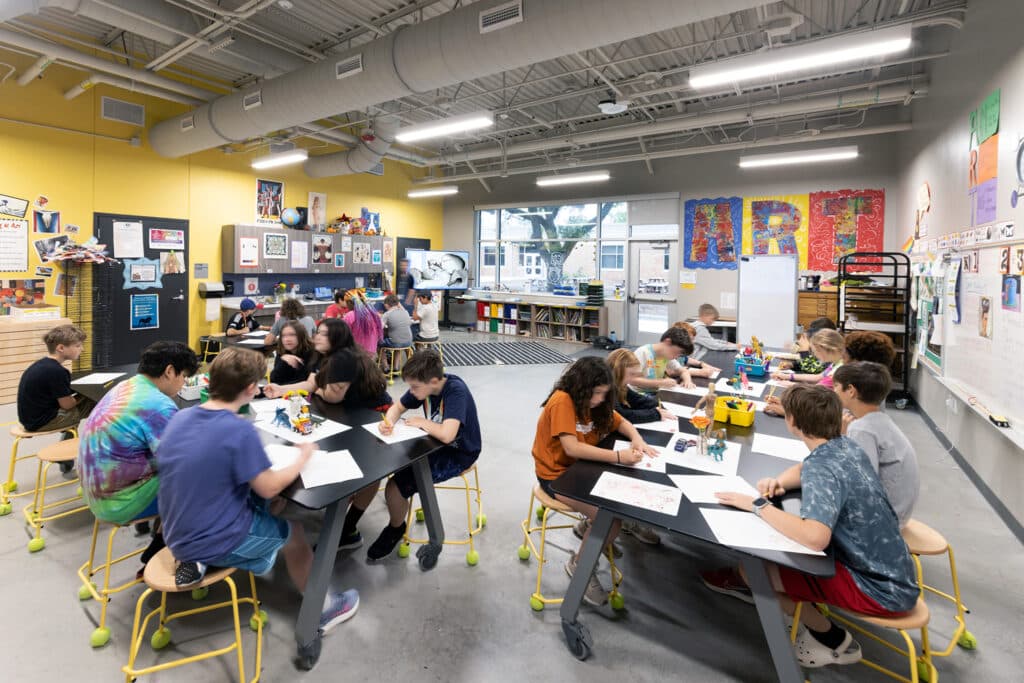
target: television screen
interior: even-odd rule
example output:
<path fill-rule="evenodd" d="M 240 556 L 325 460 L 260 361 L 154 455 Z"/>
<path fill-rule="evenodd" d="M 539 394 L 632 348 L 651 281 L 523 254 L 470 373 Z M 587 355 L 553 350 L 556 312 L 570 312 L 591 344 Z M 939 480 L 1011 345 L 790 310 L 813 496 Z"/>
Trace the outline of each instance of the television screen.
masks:
<path fill-rule="evenodd" d="M 464 290 L 469 288 L 469 252 L 457 251 L 407 250 L 406 257 L 409 261 L 409 271 L 413 279 L 414 289 L 435 290 Z"/>

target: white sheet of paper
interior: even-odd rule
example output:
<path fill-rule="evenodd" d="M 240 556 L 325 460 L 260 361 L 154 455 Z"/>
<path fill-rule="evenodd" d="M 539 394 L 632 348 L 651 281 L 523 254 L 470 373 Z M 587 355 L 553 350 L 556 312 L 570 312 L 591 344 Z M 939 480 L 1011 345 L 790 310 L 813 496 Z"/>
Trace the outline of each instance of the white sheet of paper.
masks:
<path fill-rule="evenodd" d="M 754 397 L 760 397 L 764 390 L 766 384 L 754 382 L 749 382 L 750 389 L 734 388 L 729 385 L 729 378 L 721 378 L 716 384 L 716 393 L 722 394 L 739 395 Z"/>
<path fill-rule="evenodd" d="M 291 243 L 290 266 L 294 269 L 307 269 L 309 264 L 309 242 L 292 240 Z"/>
<path fill-rule="evenodd" d="M 673 516 L 678 514 L 682 492 L 674 487 L 624 476 L 605 471 L 601 474 L 591 492 L 592 495 L 660 513 Z"/>
<path fill-rule="evenodd" d="M 259 330 L 257 331 L 246 332 L 243 336 L 247 338 L 258 338 L 262 339 L 266 337 L 267 333 L 266 331 Z"/>
<path fill-rule="evenodd" d="M 709 376 L 709 379 L 716 379 L 720 376 L 721 372 L 721 370 L 716 370 L 714 373 Z"/>
<path fill-rule="evenodd" d="M 674 433 L 678 431 L 678 419 L 674 418 L 666 420 L 661 420 L 653 422 L 633 424 L 638 429 L 668 433 Z"/>
<path fill-rule="evenodd" d="M 116 372 L 114 373 L 92 373 L 71 382 L 71 384 L 96 385 L 102 385 L 114 380 L 125 375 L 127 373 Z"/>
<path fill-rule="evenodd" d="M 661 454 L 661 448 L 655 447 L 659 452 L 658 457 L 650 457 L 646 456 L 639 462 L 635 464 L 617 463 L 610 463 L 618 466 L 655 472 L 665 473 L 666 469 L 666 463 Z M 630 448 L 631 444 L 625 441 L 616 440 L 612 448 L 617 451 Z"/>
<path fill-rule="evenodd" d="M 761 401 L 751 401 L 754 407 L 755 411 L 761 411 L 763 412 L 766 406 L 766 403 Z"/>
<path fill-rule="evenodd" d="M 738 469 L 739 458 L 742 448 L 740 444 L 726 441 L 726 448 L 721 461 L 715 460 L 712 456 L 700 454 L 697 446 L 690 446 L 682 453 L 675 450 L 675 444 L 680 439 L 688 439 L 697 440 L 695 435 L 680 433 L 663 448 L 665 463 L 718 475 L 735 475 Z"/>
<path fill-rule="evenodd" d="M 755 497 L 759 497 L 760 493 L 744 479 L 738 475 L 728 476 L 696 475 L 677 475 L 673 474 L 668 477 L 683 493 L 692 503 L 718 503 L 715 492 L 734 492 L 741 493 Z"/>
<path fill-rule="evenodd" d="M 380 422 L 373 422 L 362 426 L 381 441 L 389 445 L 426 436 L 426 432 L 421 429 L 413 427 L 400 420 L 394 427 L 392 434 L 387 436 L 380 433 L 378 426 Z"/>
<path fill-rule="evenodd" d="M 265 346 L 264 339 L 243 339 L 238 342 L 239 345 L 252 346 Z"/>
<path fill-rule="evenodd" d="M 689 419 L 694 413 L 694 409 L 693 407 L 671 402 L 662 402 L 662 408 L 670 412 L 675 416 Z"/>
<path fill-rule="evenodd" d="M 764 521 L 751 513 L 737 510 L 701 509 L 701 513 L 710 527 L 719 543 L 732 547 L 780 551 L 822 556 L 824 552 L 812 550 L 784 536 Z"/>
<path fill-rule="evenodd" d="M 762 453 L 798 462 L 802 462 L 807 456 L 809 452 L 805 444 L 799 440 L 773 436 L 760 433 L 755 433 L 751 448 L 752 452 Z"/>
<path fill-rule="evenodd" d="M 314 443 L 320 440 L 349 430 L 349 426 L 331 420 L 327 420 L 321 423 L 308 435 L 302 435 L 289 428 L 285 428 L 281 426 L 272 424 L 273 414 L 269 418 L 262 416 L 254 422 L 255 426 L 272 435 L 292 443 Z"/>
<path fill-rule="evenodd" d="M 252 401 L 249 405 L 251 410 L 255 412 L 258 420 L 266 418 L 272 419 L 275 413 L 277 408 L 286 406 L 288 402 L 284 399 L 261 399 Z"/>
<path fill-rule="evenodd" d="M 664 389 L 667 391 L 700 397 L 702 397 L 708 393 L 708 389 L 706 387 L 684 388 L 681 386 Z"/>
<path fill-rule="evenodd" d="M 113 256 L 118 259 L 127 258 L 142 258 L 144 254 L 143 223 L 139 222 L 129 222 L 113 221 Z"/>
<path fill-rule="evenodd" d="M 363 473 L 348 450 L 328 452 L 321 450 L 316 450 L 300 473 L 304 487 L 311 488 L 361 478 Z M 273 470 L 279 470 L 293 463 L 298 455 L 298 448 L 276 444 L 265 446 L 265 451 L 271 461 Z"/>
<path fill-rule="evenodd" d="M 792 383 L 787 381 L 783 381 L 771 379 L 766 382 L 766 385 L 770 387 L 772 386 L 780 388 L 788 388 Z"/>

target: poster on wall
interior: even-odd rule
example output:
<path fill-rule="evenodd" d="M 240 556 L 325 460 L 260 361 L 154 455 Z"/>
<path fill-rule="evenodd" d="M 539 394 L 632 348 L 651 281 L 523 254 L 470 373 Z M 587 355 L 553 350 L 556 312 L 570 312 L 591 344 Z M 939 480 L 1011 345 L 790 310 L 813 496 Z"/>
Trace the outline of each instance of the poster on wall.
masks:
<path fill-rule="evenodd" d="M 990 297 L 982 296 L 979 300 L 979 326 L 978 333 L 980 337 L 984 338 L 991 339 L 992 335 L 992 302 Z"/>
<path fill-rule="evenodd" d="M 291 256 L 290 265 L 292 269 L 307 269 L 309 262 L 309 242 L 294 240 L 291 243 Z"/>
<path fill-rule="evenodd" d="M 65 235 L 52 237 L 43 239 L 36 240 L 32 243 L 41 261 L 45 263 L 55 258 L 58 254 L 69 241 L 69 238 Z"/>
<path fill-rule="evenodd" d="M 44 211 L 38 210 L 33 212 L 33 218 L 34 232 L 38 233 L 55 234 L 61 231 L 60 213 L 55 211 Z"/>
<path fill-rule="evenodd" d="M 736 270 L 738 253 L 742 243 L 742 230 L 743 200 L 739 197 L 686 200 L 684 207 L 684 267 L 689 268 L 720 269 Z"/>
<path fill-rule="evenodd" d="M 182 251 L 185 249 L 184 230 L 177 230 L 158 228 L 148 230 L 149 248 L 157 250 L 171 249 Z"/>
<path fill-rule="evenodd" d="M 358 242 L 353 244 L 352 255 L 353 253 L 352 262 L 354 264 L 366 264 L 370 263 L 371 251 L 370 243 Z"/>
<path fill-rule="evenodd" d="M 28 221 L 20 219 L 0 219 L 0 272 L 22 272 L 28 270 Z"/>
<path fill-rule="evenodd" d="M 807 270 L 808 244 L 808 210 L 809 198 L 807 194 L 780 196 L 744 197 L 742 253 L 759 255 L 798 254 L 799 270 Z"/>
<path fill-rule="evenodd" d="M 334 253 L 334 267 L 340 269 L 345 268 L 345 253 Z"/>
<path fill-rule="evenodd" d="M 160 270 L 162 276 L 184 274 L 186 273 L 184 262 L 181 254 L 175 251 L 166 251 L 160 253 Z"/>
<path fill-rule="evenodd" d="M 53 295 L 61 297 L 73 297 L 77 290 L 78 277 L 73 275 L 68 275 L 60 272 L 56 277 Z"/>
<path fill-rule="evenodd" d="M 349 236 L 343 236 L 341 240 L 341 250 L 347 252 L 352 252 L 352 238 Z"/>
<path fill-rule="evenodd" d="M 996 217 L 997 201 L 998 150 L 1001 91 L 997 89 L 984 100 L 977 110 L 971 112 L 969 116 L 968 193 L 971 206 L 971 226 L 995 221 Z"/>
<path fill-rule="evenodd" d="M 314 229 L 320 229 L 327 224 L 327 195 L 323 193 L 308 192 L 308 205 L 307 224 Z"/>
<path fill-rule="evenodd" d="M 4 194 L 0 194 L 0 214 L 11 216 L 17 218 L 25 218 L 29 201 Z"/>
<path fill-rule="evenodd" d="M 265 233 L 263 236 L 263 259 L 284 259 L 288 258 L 288 235 L 280 233 Z"/>
<path fill-rule="evenodd" d="M 394 260 L 394 241 L 390 239 L 384 239 L 382 243 L 383 261 L 386 264 L 392 264 Z"/>
<path fill-rule="evenodd" d="M 1009 312 L 1020 313 L 1021 309 L 1021 275 L 1004 275 L 1002 279 L 1001 297 L 1002 309 Z"/>
<path fill-rule="evenodd" d="M 381 250 L 372 250 L 372 263 L 378 265 L 382 264 L 382 254 Z"/>
<path fill-rule="evenodd" d="M 809 196 L 809 209 L 807 269 L 815 271 L 835 271 L 842 256 L 857 252 L 884 252 L 884 233 L 885 191 L 877 189 L 860 190 L 842 190 L 831 192 L 812 192 Z M 863 266 L 856 268 L 857 272 L 879 271 L 881 266 Z"/>
<path fill-rule="evenodd" d="M 130 330 L 159 329 L 159 294 L 132 294 L 130 304 Z"/>
<path fill-rule="evenodd" d="M 243 237 L 239 239 L 239 267 L 258 267 L 259 263 L 259 239 L 254 237 Z"/>
<path fill-rule="evenodd" d="M 125 259 L 123 274 L 124 280 L 123 289 L 137 289 L 162 288 L 160 264 L 157 259 Z"/>
<path fill-rule="evenodd" d="M 45 280 L 20 280 L 0 280 L 0 315 L 9 315 L 11 307 L 16 306 L 22 307 L 29 306 L 43 305 L 45 297 Z"/>
<path fill-rule="evenodd" d="M 943 289 L 945 284 L 943 267 L 939 266 L 930 275 L 920 276 L 918 280 L 918 355 L 929 365 L 937 371 L 941 371 L 943 344 L 943 327 L 941 301 Z"/>
<path fill-rule="evenodd" d="M 258 179 L 257 184 L 256 209 L 256 224 L 275 225 L 280 223 L 280 219 L 283 208 L 283 183 L 278 181 Z M 287 253 L 282 257 L 287 259 Z"/>
<path fill-rule="evenodd" d="M 313 238 L 313 264 L 332 264 L 333 241 L 331 235 L 318 235 Z"/>
<path fill-rule="evenodd" d="M 142 258 L 144 255 L 143 226 L 141 222 L 131 221 L 113 221 L 113 256 L 118 259 L 127 258 Z"/>
<path fill-rule="evenodd" d="M 243 291 L 245 296 L 253 296 L 258 294 L 259 288 L 258 278 L 252 277 L 243 278 Z"/>

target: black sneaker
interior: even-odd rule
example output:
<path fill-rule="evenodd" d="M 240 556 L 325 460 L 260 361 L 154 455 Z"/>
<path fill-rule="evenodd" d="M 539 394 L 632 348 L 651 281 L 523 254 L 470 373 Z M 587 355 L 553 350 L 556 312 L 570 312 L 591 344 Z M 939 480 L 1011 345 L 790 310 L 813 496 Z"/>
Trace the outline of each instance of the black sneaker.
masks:
<path fill-rule="evenodd" d="M 143 521 L 135 524 L 134 528 L 136 536 L 143 536 L 151 534 L 151 526 L 149 521 Z"/>
<path fill-rule="evenodd" d="M 207 567 L 205 564 L 198 562 L 179 562 L 175 572 L 175 580 L 176 586 L 180 589 L 188 588 L 200 583 L 203 579 L 205 575 Z"/>
<path fill-rule="evenodd" d="M 358 548 L 364 543 L 360 531 L 356 530 L 351 533 L 346 534 L 343 530 L 343 532 L 339 542 L 338 551 Z"/>
<path fill-rule="evenodd" d="M 403 521 L 399 527 L 386 526 L 378 537 L 369 548 L 367 554 L 368 559 L 373 560 L 379 560 L 389 555 L 404 536 L 406 529 L 406 522 Z"/>

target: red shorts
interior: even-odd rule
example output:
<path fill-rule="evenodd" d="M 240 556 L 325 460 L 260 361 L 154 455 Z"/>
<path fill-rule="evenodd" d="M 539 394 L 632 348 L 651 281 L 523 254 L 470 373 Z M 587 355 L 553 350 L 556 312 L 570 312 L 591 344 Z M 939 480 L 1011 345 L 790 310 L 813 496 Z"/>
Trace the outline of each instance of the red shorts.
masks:
<path fill-rule="evenodd" d="M 817 603 L 822 603 L 867 615 L 888 617 L 896 614 L 880 606 L 876 601 L 861 590 L 846 567 L 838 562 L 835 565 L 835 575 L 831 577 L 816 577 L 790 568 L 779 566 L 778 572 L 787 596 L 794 601 Z"/>

